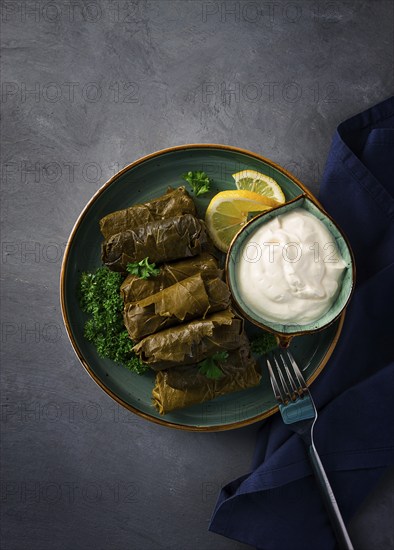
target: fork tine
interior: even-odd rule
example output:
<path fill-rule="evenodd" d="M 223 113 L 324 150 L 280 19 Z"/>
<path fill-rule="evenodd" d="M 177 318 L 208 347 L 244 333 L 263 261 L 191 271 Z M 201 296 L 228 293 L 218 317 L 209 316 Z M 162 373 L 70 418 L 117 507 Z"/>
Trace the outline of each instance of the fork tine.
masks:
<path fill-rule="evenodd" d="M 298 393 L 299 390 L 296 385 L 293 377 L 291 374 L 289 369 L 287 365 L 283 356 L 284 355 L 280 355 L 280 357 L 287 375 L 288 380 L 292 389 L 293 393 Z"/>
<path fill-rule="evenodd" d="M 267 365 L 269 370 L 270 378 L 271 383 L 275 397 L 277 400 L 284 403 L 284 399 L 281 391 L 280 388 L 277 383 L 272 367 L 268 358 L 267 359 Z"/>
<path fill-rule="evenodd" d="M 287 351 L 287 354 L 294 371 L 295 374 L 300 385 L 303 390 L 308 390 L 306 382 L 292 355 L 291 355 L 289 351 Z"/>
<path fill-rule="evenodd" d="M 291 399 L 291 393 L 284 377 L 277 361 L 276 357 L 274 357 L 274 361 L 276 366 L 280 381 L 281 384 L 286 397 L 286 400 Z"/>

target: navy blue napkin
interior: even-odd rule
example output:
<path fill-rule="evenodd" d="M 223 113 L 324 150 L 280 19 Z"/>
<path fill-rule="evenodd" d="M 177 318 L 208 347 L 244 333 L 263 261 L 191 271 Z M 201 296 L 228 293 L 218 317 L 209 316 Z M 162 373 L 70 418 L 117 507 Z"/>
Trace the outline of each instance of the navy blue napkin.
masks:
<path fill-rule="evenodd" d="M 394 463 L 393 418 L 393 377 L 394 355 L 393 348 L 394 290 L 394 97 L 340 124 L 334 137 L 321 186 L 320 201 L 348 236 L 356 258 L 357 274 L 356 290 L 349 306 L 339 343 L 325 368 L 311 387 L 319 414 L 315 430 L 315 441 L 346 523 L 388 467 Z M 251 545 L 262 550 L 316 550 L 332 550 L 336 545 L 301 439 L 284 425 L 278 414 L 263 423 L 259 432 L 251 473 L 229 484 L 222 489 L 210 526 L 210 530 Z"/>

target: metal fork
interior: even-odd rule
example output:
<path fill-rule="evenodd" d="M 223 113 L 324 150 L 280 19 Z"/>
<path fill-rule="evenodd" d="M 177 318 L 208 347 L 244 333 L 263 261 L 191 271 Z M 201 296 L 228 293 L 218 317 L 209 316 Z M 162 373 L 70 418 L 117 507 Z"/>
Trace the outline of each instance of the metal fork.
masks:
<path fill-rule="evenodd" d="M 346 528 L 333 492 L 321 461 L 314 444 L 313 437 L 313 430 L 318 415 L 315 405 L 304 378 L 292 355 L 287 351 L 287 361 L 281 353 L 279 356 L 283 366 L 281 368 L 275 356 L 273 358 L 274 368 L 268 358 L 267 361 L 272 387 L 276 398 L 279 403 L 279 407 L 284 423 L 289 425 L 289 428 L 301 436 L 307 448 L 312 469 L 315 476 L 327 511 L 340 548 L 346 550 L 353 550 L 353 546 Z M 292 369 L 294 374 L 290 374 Z"/>

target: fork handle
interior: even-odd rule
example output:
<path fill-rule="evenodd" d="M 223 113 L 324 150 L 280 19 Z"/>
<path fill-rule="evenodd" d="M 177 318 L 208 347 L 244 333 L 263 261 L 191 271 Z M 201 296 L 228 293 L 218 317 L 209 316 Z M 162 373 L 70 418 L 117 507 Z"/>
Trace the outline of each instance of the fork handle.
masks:
<path fill-rule="evenodd" d="M 334 531 L 341 550 L 354 550 L 353 546 L 346 528 L 336 500 L 322 463 L 313 443 L 308 448 L 310 461 L 327 511 Z"/>

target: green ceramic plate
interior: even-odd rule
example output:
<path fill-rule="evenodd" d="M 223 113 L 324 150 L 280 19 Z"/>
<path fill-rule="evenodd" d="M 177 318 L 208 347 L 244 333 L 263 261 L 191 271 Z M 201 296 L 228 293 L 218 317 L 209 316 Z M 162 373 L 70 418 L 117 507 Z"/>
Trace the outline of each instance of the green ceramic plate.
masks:
<path fill-rule="evenodd" d="M 131 411 L 157 423 L 182 429 L 208 431 L 221 430 L 244 426 L 262 419 L 277 411 L 268 376 L 263 364 L 263 377 L 259 387 L 221 397 L 208 403 L 193 406 L 161 417 L 151 405 L 151 395 L 154 379 L 153 373 L 139 376 L 111 361 L 99 357 L 95 349 L 83 336 L 83 328 L 86 318 L 79 306 L 77 295 L 80 276 L 83 271 L 93 270 L 101 265 L 100 246 L 103 239 L 99 229 L 99 220 L 108 213 L 158 196 L 164 193 L 169 185 L 176 186 L 184 183 L 181 176 L 186 171 L 204 170 L 215 182 L 212 192 L 205 198 L 197 198 L 196 203 L 201 217 L 210 199 L 217 191 L 236 188 L 231 174 L 244 169 L 254 169 L 275 178 L 289 200 L 305 193 L 314 200 L 310 192 L 293 176 L 270 161 L 254 153 L 233 147 L 218 145 L 197 144 L 176 147 L 158 152 L 138 160 L 122 170 L 100 189 L 83 210 L 70 236 L 63 260 L 61 275 L 61 303 L 65 325 L 74 349 L 83 365 L 90 375 L 111 397 Z M 294 338 L 291 344 L 291 349 L 298 363 L 304 366 L 304 373 L 309 382 L 313 381 L 325 365 L 335 346 L 341 330 L 344 315 L 324 331 Z M 248 333 L 259 330 L 247 324 Z"/>

